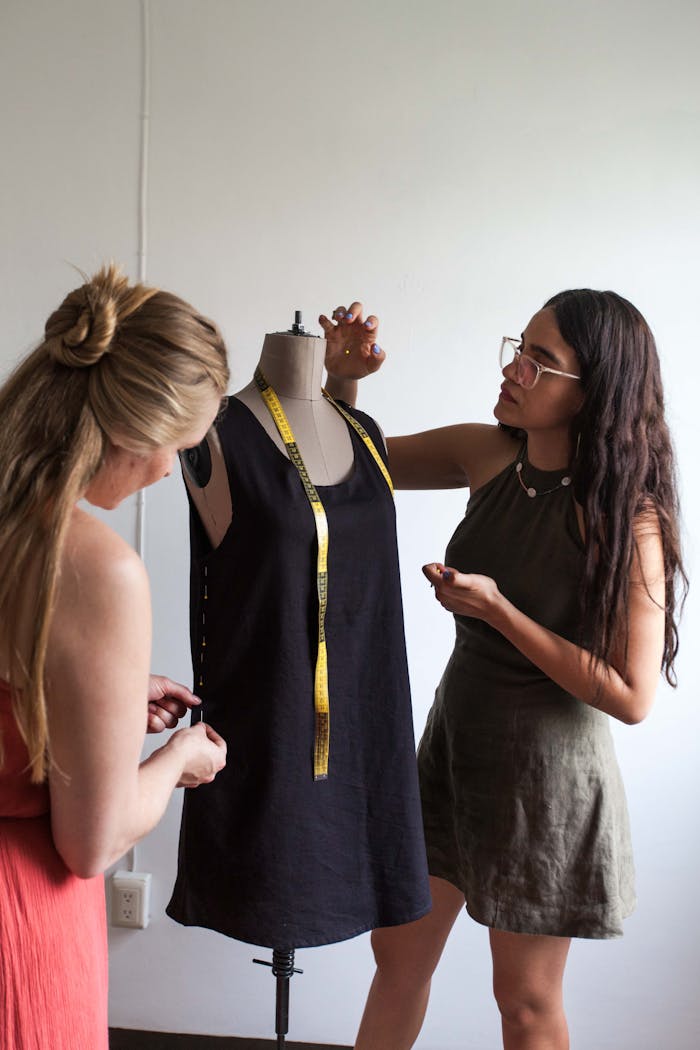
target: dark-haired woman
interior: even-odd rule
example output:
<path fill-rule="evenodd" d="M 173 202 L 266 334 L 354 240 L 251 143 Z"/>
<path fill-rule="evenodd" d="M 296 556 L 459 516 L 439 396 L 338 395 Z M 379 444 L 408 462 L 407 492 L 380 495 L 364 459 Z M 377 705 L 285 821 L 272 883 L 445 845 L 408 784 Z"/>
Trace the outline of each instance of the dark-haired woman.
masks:
<path fill-rule="evenodd" d="M 469 507 L 449 543 L 445 560 L 423 567 L 439 602 L 456 617 L 456 645 L 436 694 L 418 754 L 433 903 L 432 913 L 417 922 L 372 934 L 377 968 L 356 1044 L 357 1050 L 404 1050 L 415 1043 L 427 1005 L 431 977 L 460 908 L 488 927 L 505 1050 L 564 1050 L 570 1045 L 562 1002 L 562 980 L 571 937 L 616 937 L 635 902 L 627 810 L 609 727 L 609 715 L 629 725 L 641 721 L 651 708 L 661 669 L 672 683 L 677 644 L 676 585 L 685 583 L 679 546 L 673 454 L 666 424 L 658 359 L 652 333 L 636 308 L 615 293 L 580 290 L 558 294 L 531 318 L 520 338 L 501 341 L 502 384 L 494 413 L 499 425 L 457 425 L 388 441 L 391 474 L 397 488 L 470 487 Z M 354 400 L 354 380 L 376 369 L 384 355 L 346 355 L 342 333 L 357 323 L 376 329 L 375 317 L 363 322 L 361 303 L 321 320 L 329 341 L 329 386 L 333 395 Z"/>

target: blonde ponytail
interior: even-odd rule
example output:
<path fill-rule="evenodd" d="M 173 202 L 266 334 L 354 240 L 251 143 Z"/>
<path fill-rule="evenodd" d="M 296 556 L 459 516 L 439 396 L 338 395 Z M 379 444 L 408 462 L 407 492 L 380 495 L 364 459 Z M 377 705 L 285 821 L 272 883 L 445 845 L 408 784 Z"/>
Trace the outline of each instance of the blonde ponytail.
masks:
<path fill-rule="evenodd" d="M 8 671 L 15 717 L 29 753 L 32 781 L 39 782 L 46 777 L 49 748 L 45 692 L 46 651 L 64 539 L 75 506 L 102 463 L 110 440 L 136 452 L 145 452 L 176 441 L 191 428 L 213 391 L 225 395 L 229 376 L 224 344 L 217 327 L 176 296 L 140 285 L 131 285 L 113 264 L 70 293 L 46 323 L 44 342 L 17 367 L 0 390 L 0 619 L 9 657 Z M 31 623 L 30 649 L 22 657 L 19 632 Z"/>

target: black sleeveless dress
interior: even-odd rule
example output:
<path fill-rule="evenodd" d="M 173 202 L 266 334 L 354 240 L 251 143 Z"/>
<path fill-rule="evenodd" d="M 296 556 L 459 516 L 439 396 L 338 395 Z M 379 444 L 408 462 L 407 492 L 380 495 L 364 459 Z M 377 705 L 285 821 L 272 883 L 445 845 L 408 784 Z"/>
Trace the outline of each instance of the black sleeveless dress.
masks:
<path fill-rule="evenodd" d="M 404 638 L 393 499 L 385 481 L 361 439 L 349 427 L 354 453 L 352 476 L 335 486 L 318 486 L 329 525 L 327 637 L 330 704 L 330 751 L 328 780 L 313 781 L 314 674 L 317 646 L 316 534 L 313 514 L 296 470 L 245 404 L 232 397 L 219 430 L 232 495 L 233 521 L 220 545 L 213 551 L 195 510 L 191 508 L 191 639 L 196 691 L 203 701 L 201 716 L 228 741 L 228 764 L 212 783 L 185 792 L 177 881 L 166 912 L 180 923 L 209 928 L 243 941 L 274 948 L 310 947 L 347 939 L 375 927 L 399 924 L 419 918 L 430 909 Z M 381 452 L 384 444 L 374 420 L 350 408 Z"/>

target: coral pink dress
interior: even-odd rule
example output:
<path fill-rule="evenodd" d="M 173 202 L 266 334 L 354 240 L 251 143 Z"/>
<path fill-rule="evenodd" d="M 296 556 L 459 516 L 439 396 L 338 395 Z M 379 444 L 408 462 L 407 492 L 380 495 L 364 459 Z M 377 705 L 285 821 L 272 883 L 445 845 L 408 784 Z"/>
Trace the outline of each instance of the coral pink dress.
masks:
<path fill-rule="evenodd" d="M 9 688 L 0 680 L 0 717 L 4 762 L 0 770 L 0 1047 L 4 1050 L 108 1050 L 107 1013 L 107 944 L 103 877 L 80 880 L 68 870 L 54 846 L 50 824 L 48 787 L 31 783 L 27 769 L 28 755 L 12 714 Z"/>

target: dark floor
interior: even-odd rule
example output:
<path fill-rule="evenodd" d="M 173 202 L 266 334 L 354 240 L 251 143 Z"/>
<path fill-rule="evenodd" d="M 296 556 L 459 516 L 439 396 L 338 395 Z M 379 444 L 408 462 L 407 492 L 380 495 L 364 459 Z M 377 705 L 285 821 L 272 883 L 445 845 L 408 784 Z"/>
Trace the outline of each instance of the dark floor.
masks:
<path fill-rule="evenodd" d="M 249 1039 L 232 1037 L 219 1037 L 150 1032 L 122 1029 L 110 1029 L 110 1050 L 274 1050 L 277 1044 L 274 1040 Z M 287 1042 L 286 1047 L 290 1050 L 352 1050 L 348 1047 L 331 1046 L 326 1044 L 310 1044 L 295 1042 Z"/>

